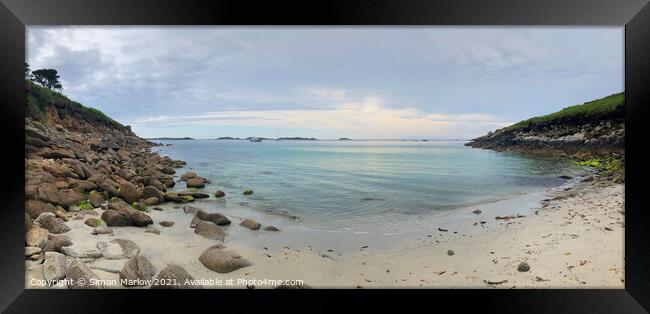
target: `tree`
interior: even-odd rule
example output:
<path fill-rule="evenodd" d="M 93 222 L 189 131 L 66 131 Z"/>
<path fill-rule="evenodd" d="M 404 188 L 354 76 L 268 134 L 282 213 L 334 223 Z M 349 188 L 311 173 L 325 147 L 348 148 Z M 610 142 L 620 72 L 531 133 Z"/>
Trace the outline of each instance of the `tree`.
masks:
<path fill-rule="evenodd" d="M 54 69 L 40 69 L 32 72 L 32 80 L 46 88 L 53 90 L 59 90 L 59 91 L 63 89 L 59 79 L 58 71 Z"/>
<path fill-rule="evenodd" d="M 31 71 L 29 67 L 29 64 L 25 62 L 24 64 L 25 66 L 25 79 L 30 79 L 31 75 Z"/>

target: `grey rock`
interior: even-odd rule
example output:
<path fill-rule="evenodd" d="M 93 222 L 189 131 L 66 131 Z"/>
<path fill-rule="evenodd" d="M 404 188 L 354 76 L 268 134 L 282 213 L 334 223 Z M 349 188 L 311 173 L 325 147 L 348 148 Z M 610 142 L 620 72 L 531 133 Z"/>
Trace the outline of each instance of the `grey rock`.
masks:
<path fill-rule="evenodd" d="M 193 284 L 195 279 L 181 266 L 174 264 L 168 264 L 159 272 L 156 278 L 158 280 L 150 287 L 153 289 L 192 289 L 201 288 L 201 286 Z"/>
<path fill-rule="evenodd" d="M 92 284 L 92 281 L 98 281 L 99 277 L 94 273 L 82 262 L 78 259 L 75 258 L 68 267 L 66 271 L 66 276 L 69 280 L 68 287 L 72 289 L 92 289 L 103 288 L 100 285 Z"/>
<path fill-rule="evenodd" d="M 137 255 L 126 262 L 126 263 L 120 272 L 120 277 L 124 286 L 141 286 L 146 285 L 146 281 L 152 279 L 155 273 L 154 268 L 150 261 L 145 257 L 141 255 Z"/>
<path fill-rule="evenodd" d="M 45 257 L 43 270 L 45 279 L 49 281 L 52 280 L 59 280 L 65 278 L 66 274 L 66 255 L 56 252 L 45 252 Z"/>
<path fill-rule="evenodd" d="M 204 266 L 213 271 L 220 273 L 228 273 L 251 265 L 251 263 L 238 254 L 225 249 L 220 244 L 209 248 L 204 251 L 199 258 L 199 260 Z"/>
<path fill-rule="evenodd" d="M 217 240 L 223 242 L 225 237 L 225 232 L 219 227 L 211 222 L 205 221 L 201 221 L 195 226 L 194 231 L 197 234 L 205 237 L 209 239 Z"/>

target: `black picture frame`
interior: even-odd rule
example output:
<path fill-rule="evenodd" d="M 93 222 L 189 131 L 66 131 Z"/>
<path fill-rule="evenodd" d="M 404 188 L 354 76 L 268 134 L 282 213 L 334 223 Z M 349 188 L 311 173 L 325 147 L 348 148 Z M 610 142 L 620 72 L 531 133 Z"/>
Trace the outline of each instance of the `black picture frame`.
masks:
<path fill-rule="evenodd" d="M 625 202 L 626 211 L 625 246 L 625 290 L 578 290 L 574 289 L 510 290 L 475 289 L 465 290 L 396 290 L 392 291 L 364 290 L 344 291 L 348 302 L 386 306 L 422 306 L 433 311 L 442 310 L 449 304 L 454 311 L 469 307 L 482 311 L 514 312 L 641 313 L 650 310 L 650 252 L 648 248 L 650 217 L 643 186 L 648 174 L 644 120 L 648 112 L 650 85 L 650 7 L 647 0 L 546 0 L 450 1 L 400 0 L 272 1 L 255 3 L 250 1 L 92 0 L 0 0 L 0 94 L 3 123 L 4 172 L 3 205 L 0 209 L 0 247 L 2 251 L 0 281 L 0 308 L 9 313 L 55 312 L 114 312 L 131 309 L 138 305 L 166 307 L 179 300 L 187 311 L 194 306 L 237 311 L 274 309 L 272 303 L 281 302 L 323 310 L 342 310 L 340 291 L 323 290 L 245 291 L 220 290 L 200 291 L 80 291 L 24 290 L 23 229 L 24 185 L 20 178 L 24 178 L 24 144 L 24 98 L 23 63 L 25 56 L 25 25 L 370 25 L 625 25 L 626 173 Z M 251 302 L 252 295 L 263 300 Z M 244 301 L 232 302 L 236 296 Z"/>

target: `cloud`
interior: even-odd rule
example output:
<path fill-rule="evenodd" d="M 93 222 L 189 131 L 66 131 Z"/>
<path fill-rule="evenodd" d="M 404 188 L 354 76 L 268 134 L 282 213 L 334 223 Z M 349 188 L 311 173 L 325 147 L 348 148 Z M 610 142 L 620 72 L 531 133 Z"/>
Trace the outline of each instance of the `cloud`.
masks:
<path fill-rule="evenodd" d="M 447 123 L 447 133 L 467 134 L 486 131 L 489 123 L 466 113 L 490 116 L 495 121 L 515 121 L 561 109 L 565 106 L 604 96 L 623 89 L 623 28 L 583 27 L 367 27 L 362 28 L 314 27 L 62 27 L 29 26 L 27 47 L 28 61 L 32 68 L 56 68 L 60 72 L 66 95 L 86 105 L 99 109 L 120 122 L 145 121 L 146 117 L 162 117 L 157 123 L 170 123 L 179 117 L 192 118 L 185 131 L 191 136 L 197 123 L 206 123 L 203 114 L 212 115 L 214 123 L 278 124 L 283 121 L 288 124 L 315 128 L 318 116 L 328 118 L 328 125 L 337 126 L 337 118 L 353 128 L 381 131 L 384 126 L 371 126 L 371 120 L 396 130 L 395 120 L 404 123 L 403 131 L 413 135 L 421 129 L 422 135 L 442 132 L 442 128 L 433 125 Z M 323 129 L 318 134 L 328 135 L 330 131 Z M 223 114 L 230 118 L 215 119 Z"/>
<path fill-rule="evenodd" d="M 437 114 L 427 114 L 412 108 L 388 108 L 383 105 L 383 100 L 376 97 L 369 96 L 357 101 L 344 101 L 330 106 L 326 109 L 303 110 L 299 109 L 277 110 L 226 111 L 208 112 L 198 115 L 158 116 L 135 119 L 131 124 L 136 127 L 145 126 L 167 127 L 181 125 L 187 126 L 193 124 L 248 127 L 250 126 L 289 129 L 327 129 L 342 133 L 352 134 L 356 137 L 371 138 L 393 138 L 419 136 L 423 136 L 435 138 L 464 135 L 470 135 L 459 133 L 461 129 L 479 130 L 483 131 L 510 124 L 490 115 L 480 114 L 459 114 L 455 115 Z M 332 93 L 322 93 L 323 98 L 332 98 Z M 335 98 L 340 98 L 346 92 L 336 93 Z"/>

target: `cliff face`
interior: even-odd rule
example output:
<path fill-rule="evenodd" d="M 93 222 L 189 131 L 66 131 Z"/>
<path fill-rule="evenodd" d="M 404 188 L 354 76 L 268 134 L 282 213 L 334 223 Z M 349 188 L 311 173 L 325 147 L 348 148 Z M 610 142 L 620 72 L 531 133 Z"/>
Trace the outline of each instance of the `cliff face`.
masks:
<path fill-rule="evenodd" d="M 33 219 L 46 212 L 56 213 L 57 218 L 66 219 L 68 212 L 103 206 L 111 214 L 101 218 L 110 226 L 114 217 L 119 218 L 122 225 L 146 226 L 151 221 L 141 210 L 147 205 L 153 205 L 170 200 L 165 193 L 167 189 L 174 186 L 174 168 L 182 167 L 184 163 L 150 152 L 153 143 L 138 137 L 127 127 L 111 119 L 95 109 L 85 107 L 59 94 L 26 81 L 25 154 L 25 196 L 26 204 L 25 227 L 27 232 L 33 225 Z M 51 233 L 60 233 L 60 224 L 52 222 L 39 224 Z"/>
<path fill-rule="evenodd" d="M 510 151 L 580 157 L 609 155 L 620 156 L 624 155 L 625 122 L 624 95 L 620 93 L 580 105 L 568 107 L 558 112 L 545 116 L 532 118 L 472 140 L 467 145 L 472 147 L 489 149 L 501 151 Z"/>

